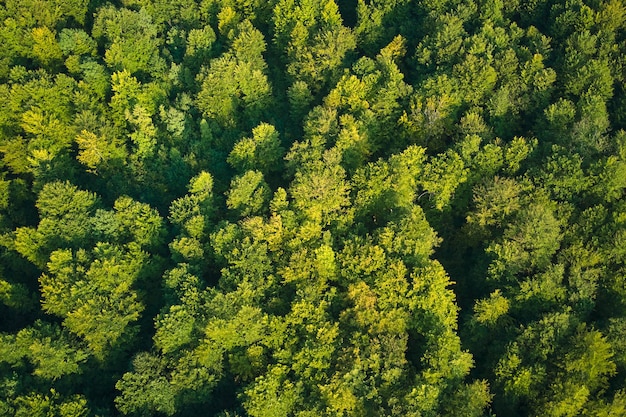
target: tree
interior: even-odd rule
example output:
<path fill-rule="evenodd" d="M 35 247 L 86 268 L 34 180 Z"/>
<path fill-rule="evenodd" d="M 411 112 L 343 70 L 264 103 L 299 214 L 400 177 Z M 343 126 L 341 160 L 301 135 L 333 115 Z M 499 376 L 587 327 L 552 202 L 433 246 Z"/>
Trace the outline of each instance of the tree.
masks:
<path fill-rule="evenodd" d="M 288 0 L 282 0 L 275 6 L 273 19 L 275 38 L 275 44 L 281 54 L 286 65 L 286 70 L 292 82 L 303 81 L 315 93 L 319 93 L 323 85 L 327 83 L 331 85 L 338 79 L 344 61 L 356 46 L 356 40 L 351 30 L 343 26 L 339 10 L 334 0 L 319 2 Z"/>
<path fill-rule="evenodd" d="M 133 373 L 127 373 L 116 383 L 116 387 L 123 395 L 116 397 L 116 404 L 119 410 L 125 414 L 131 414 L 148 415 L 156 412 L 165 414 L 169 416 L 175 414 L 175 397 L 171 386 L 163 374 L 164 370 L 164 364 L 161 358 L 145 353 L 136 356 L 133 360 Z"/>
<path fill-rule="evenodd" d="M 24 227 L 16 229 L 14 247 L 19 253 L 39 267 L 43 269 L 51 252 L 60 247 L 77 248 L 88 242 L 93 238 L 88 227 L 90 218 L 99 206 L 99 201 L 95 194 L 79 189 L 68 182 L 52 182 L 45 185 L 39 195 L 36 203 L 41 219 L 36 229 L 31 227 Z"/>
<path fill-rule="evenodd" d="M 273 125 L 263 123 L 253 129 L 252 134 L 252 138 L 243 138 L 236 143 L 229 155 L 228 162 L 234 167 L 241 171 L 256 169 L 266 174 L 270 172 L 280 170 L 280 160 L 284 152 L 280 142 L 279 135 Z"/>
<path fill-rule="evenodd" d="M 266 74 L 266 64 L 262 55 L 265 50 L 266 46 L 263 36 L 248 20 L 238 24 L 232 35 L 230 44 L 231 49 L 218 58 L 212 59 L 209 65 L 201 73 L 200 80 L 201 88 L 197 97 L 197 106 L 203 112 L 204 116 L 217 123 L 217 129 L 235 128 L 238 123 L 242 123 L 242 127 L 246 130 L 258 125 L 272 104 L 272 88 Z"/>
<path fill-rule="evenodd" d="M 120 71 L 125 70 L 132 74 L 141 72 L 155 76 L 161 74 L 164 70 L 165 63 L 158 53 L 162 41 L 157 35 L 157 26 L 152 22 L 152 18 L 144 8 L 137 12 L 125 8 L 117 9 L 112 6 L 100 8 L 95 17 L 92 35 L 106 48 L 105 59 L 108 66 L 114 71 Z"/>
<path fill-rule="evenodd" d="M 84 130 L 76 136 L 76 142 L 80 150 L 77 156 L 78 161 L 88 167 L 94 170 L 101 166 L 105 166 L 116 160 L 123 160 L 126 156 L 124 145 L 117 140 L 109 140 L 105 137 L 98 136 L 92 132 Z"/>
<path fill-rule="evenodd" d="M 187 40 L 185 52 L 185 59 L 188 61 L 191 68 L 200 68 L 205 61 L 213 57 L 212 48 L 216 39 L 216 35 L 211 26 L 207 25 L 197 29 L 195 28 L 190 30 L 187 36 Z"/>
<path fill-rule="evenodd" d="M 364 48 L 368 55 L 372 55 L 395 36 L 399 34 L 406 37 L 417 24 L 416 11 L 410 7 L 410 3 L 403 0 L 397 1 L 374 1 L 370 2 L 358 1 L 356 5 L 356 12 L 357 16 L 354 28 L 358 40 L 359 46 Z M 346 24 L 350 24 L 346 13 L 344 17 Z"/>
<path fill-rule="evenodd" d="M 255 417 L 267 417 L 274 416 L 279 417 L 288 416 L 296 406 L 297 403 L 301 401 L 298 386 L 287 379 L 287 370 L 284 366 L 276 365 L 270 371 L 267 376 L 259 377 L 255 382 L 254 386 L 246 391 L 246 399 L 244 403 L 249 414 Z"/>
<path fill-rule="evenodd" d="M 13 369 L 25 368 L 25 360 L 32 364 L 34 376 L 50 381 L 56 380 L 66 375 L 81 373 L 81 366 L 89 356 L 88 352 L 66 331 L 62 329 L 57 325 L 38 321 L 31 327 L 22 329 L 15 335 L 4 335 L 2 342 L 2 349 L 5 354 L 3 362 L 10 364 Z"/>
<path fill-rule="evenodd" d="M 60 64 L 60 61 L 62 57 L 62 51 L 55 38 L 55 33 L 45 26 L 43 27 L 36 28 L 32 30 L 33 46 L 33 54 L 40 63 L 40 66 L 44 68 L 49 68 L 53 69 Z"/>
<path fill-rule="evenodd" d="M 571 350 L 565 355 L 565 370 L 570 378 L 577 383 L 582 384 L 590 390 L 594 390 L 602 386 L 606 385 L 608 377 L 615 373 L 616 368 L 615 364 L 612 360 L 613 354 L 610 343 L 606 339 L 600 331 L 581 328 L 573 338 Z"/>
<path fill-rule="evenodd" d="M 455 190 L 461 183 L 465 182 L 468 171 L 463 161 L 456 152 L 449 150 L 445 154 L 432 158 L 424 168 L 424 175 L 420 181 L 422 188 L 429 196 L 434 199 L 433 205 L 436 209 L 441 210 L 449 204 L 454 195 Z"/>
<path fill-rule="evenodd" d="M 18 397 L 14 400 L 12 410 L 15 416 L 23 417 L 30 416 L 42 417 L 52 415 L 58 415 L 62 417 L 84 417 L 90 415 L 90 410 L 87 405 L 87 401 L 82 395 L 74 395 L 67 398 L 61 398 L 61 396 L 55 389 L 50 389 L 49 393 L 44 394 L 32 393 Z"/>
<path fill-rule="evenodd" d="M 93 57 L 97 56 L 97 42 L 87 33 L 81 29 L 63 29 L 59 34 L 59 46 L 64 56 L 66 57 L 65 64 L 68 70 L 72 73 L 79 73 L 81 61 L 82 61 L 88 57 Z"/>
<path fill-rule="evenodd" d="M 133 324 L 139 317 L 144 308 L 132 286 L 139 278 L 143 264 L 148 255 L 137 250 L 124 253 L 120 248 L 107 244 L 98 244 L 90 255 L 84 249 L 74 253 L 70 250 L 59 250 L 52 253 L 48 265 L 48 272 L 40 278 L 42 297 L 42 306 L 45 311 L 62 317 L 64 326 L 76 335 L 82 336 L 93 354 L 103 359 L 110 351 L 133 335 Z"/>
<path fill-rule="evenodd" d="M 237 211 L 239 215 L 243 217 L 255 214 L 259 214 L 263 209 L 268 201 L 271 193 L 269 187 L 263 178 L 263 174 L 258 171 L 248 171 L 232 180 L 230 189 L 227 194 L 227 199 L 226 203 L 228 207 Z"/>
<path fill-rule="evenodd" d="M 155 24 L 162 26 L 168 25 L 178 27 L 185 27 L 197 23 L 199 14 L 198 5 L 194 2 L 190 0 L 167 1 L 159 0 L 124 0 L 123 3 L 126 7 L 140 10 L 145 9 L 146 13 L 150 15 Z"/>
<path fill-rule="evenodd" d="M 348 198 L 349 186 L 344 179 L 345 172 L 330 155 L 325 164 L 321 161 L 302 172 L 297 172 L 289 191 L 294 200 L 294 207 L 308 219 L 315 223 L 319 223 L 325 226 L 334 221 L 340 221 L 341 217 L 346 214 L 346 209 L 349 204 Z"/>

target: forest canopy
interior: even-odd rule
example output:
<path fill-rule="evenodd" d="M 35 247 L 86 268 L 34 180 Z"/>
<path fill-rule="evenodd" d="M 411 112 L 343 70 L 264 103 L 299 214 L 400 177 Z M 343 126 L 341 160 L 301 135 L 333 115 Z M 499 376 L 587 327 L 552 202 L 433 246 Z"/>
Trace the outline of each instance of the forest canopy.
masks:
<path fill-rule="evenodd" d="M 0 323 L 0 415 L 27 417 L 186 416 L 245 417 L 626 416 L 626 2 L 622 0 L 143 0 L 8 0 L 0 2 Z"/>

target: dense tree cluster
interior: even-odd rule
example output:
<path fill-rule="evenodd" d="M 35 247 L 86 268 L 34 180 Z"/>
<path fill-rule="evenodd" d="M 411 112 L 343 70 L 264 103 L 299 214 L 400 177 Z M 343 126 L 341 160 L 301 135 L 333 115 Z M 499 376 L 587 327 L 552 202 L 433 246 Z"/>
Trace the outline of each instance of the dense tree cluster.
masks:
<path fill-rule="evenodd" d="M 288 417 L 339 416 L 504 416 L 626 416 L 626 2 L 622 0 L 321 0 L 9 0 L 0 2 L 0 316 L 0 414 L 29 417 L 143 416 Z"/>

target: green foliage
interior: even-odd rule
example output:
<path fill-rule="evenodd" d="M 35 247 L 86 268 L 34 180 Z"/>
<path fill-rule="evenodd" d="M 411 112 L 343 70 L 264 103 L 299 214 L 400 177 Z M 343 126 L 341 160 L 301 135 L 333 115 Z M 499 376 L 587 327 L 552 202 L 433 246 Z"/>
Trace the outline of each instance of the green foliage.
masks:
<path fill-rule="evenodd" d="M 506 315 L 509 310 L 510 306 L 509 300 L 501 295 L 500 291 L 497 290 L 490 294 L 489 299 L 479 300 L 477 301 L 474 307 L 475 317 L 479 323 L 487 325 L 493 324 L 504 315 Z"/>
<path fill-rule="evenodd" d="M 272 88 L 266 74 L 267 66 L 262 55 L 266 47 L 263 35 L 247 20 L 237 26 L 230 44 L 230 50 L 218 58 L 212 59 L 208 67 L 203 68 L 199 77 L 200 90 L 197 97 L 197 104 L 203 115 L 215 121 L 220 129 L 229 128 L 234 128 L 236 122 L 241 121 L 247 129 L 256 126 L 267 112 L 272 102 Z"/>
<path fill-rule="evenodd" d="M 424 174 L 421 180 L 422 187 L 433 201 L 433 205 L 436 209 L 441 210 L 448 205 L 454 194 L 456 188 L 462 183 L 466 181 L 467 171 L 462 160 L 458 154 L 454 151 L 450 151 L 445 154 L 434 158 L 424 167 Z"/>
<path fill-rule="evenodd" d="M 233 179 L 230 189 L 227 195 L 226 207 L 236 210 L 240 216 L 244 217 L 255 214 L 259 214 L 266 205 L 270 196 L 270 191 L 269 187 L 263 178 L 263 174 L 258 171 L 247 171 L 242 175 Z"/>
<path fill-rule="evenodd" d="M 273 15 L 275 45 L 281 52 L 287 64 L 286 72 L 293 82 L 302 81 L 314 92 L 318 92 L 325 82 L 331 84 L 336 82 L 341 73 L 342 66 L 349 55 L 356 47 L 356 39 L 351 30 L 342 25 L 342 20 L 337 6 L 334 0 L 329 0 L 320 2 L 293 0 L 282 0 L 275 6 Z"/>
<path fill-rule="evenodd" d="M 88 131 L 84 130 L 76 136 L 76 143 L 80 149 L 77 158 L 80 163 L 92 169 L 97 169 L 99 166 L 106 165 L 116 159 L 121 160 L 125 159 L 126 153 L 122 143 L 114 140 L 110 141 L 106 138 L 97 135 Z"/>
<path fill-rule="evenodd" d="M 133 361 L 134 372 L 125 374 L 116 384 L 116 388 L 122 392 L 122 395 L 116 398 L 116 403 L 119 410 L 125 414 L 133 414 L 146 415 L 154 413 L 162 413 L 169 416 L 175 414 L 174 395 L 170 385 L 163 375 L 164 365 L 160 358 L 147 353 L 143 353 L 136 356 Z"/>
<path fill-rule="evenodd" d="M 626 157 L 624 65 L 625 3 L 621 0 L 466 0 L 269 0 L 124 0 L 117 2 L 77 0 L 8 0 L 0 3 L 0 322 L 0 414 L 20 416 L 198 415 L 233 416 L 604 416 L 625 414 L 626 336 L 626 202 Z"/>
<path fill-rule="evenodd" d="M 147 204 L 137 202 L 129 197 L 123 196 L 114 201 L 114 214 L 118 229 L 115 234 L 116 240 L 123 242 L 132 242 L 137 244 L 141 247 L 150 248 L 154 248 L 161 244 L 164 237 L 164 232 L 162 220 L 157 211 Z"/>
<path fill-rule="evenodd" d="M 198 29 L 191 29 L 187 36 L 187 43 L 185 53 L 185 57 L 191 61 L 191 67 L 200 67 L 202 63 L 212 56 L 212 47 L 216 39 L 216 35 L 213 29 L 208 25 Z"/>
<path fill-rule="evenodd" d="M 81 190 L 67 182 L 52 182 L 46 184 L 39 194 L 36 205 L 39 211 L 41 218 L 37 229 L 26 227 L 16 229 L 14 246 L 16 250 L 27 259 L 40 267 L 44 265 L 48 255 L 57 247 L 77 247 L 89 241 L 93 238 L 88 227 L 89 219 L 99 205 L 97 197 L 92 193 Z"/>
<path fill-rule="evenodd" d="M 147 255 L 135 249 L 125 253 L 119 248 L 108 244 L 98 244 L 90 255 L 82 249 L 73 254 L 71 250 L 60 250 L 52 253 L 47 268 L 49 272 L 40 278 L 43 310 L 64 318 L 64 325 L 72 332 L 83 337 L 92 352 L 96 355 L 102 357 L 125 336 L 132 334 L 131 324 L 138 319 L 143 308 L 132 285 L 139 277 Z"/>
<path fill-rule="evenodd" d="M 257 169 L 264 173 L 280 170 L 280 160 L 284 152 L 281 146 L 279 135 L 274 126 L 263 123 L 252 130 L 253 138 L 244 138 L 236 143 L 227 160 L 234 167 L 240 171 L 244 171 L 253 169 Z"/>
<path fill-rule="evenodd" d="M 158 52 L 163 40 L 157 36 L 157 28 L 153 21 L 152 16 L 143 9 L 137 12 L 125 8 L 119 9 L 109 6 L 100 9 L 95 17 L 92 34 L 94 38 L 105 45 L 106 51 L 104 58 L 108 66 L 114 71 L 126 70 L 132 74 L 139 72 L 144 72 L 152 75 L 156 75 L 163 70 L 164 62 Z"/>
<path fill-rule="evenodd" d="M 74 339 L 65 331 L 56 325 L 37 321 L 33 327 L 20 330 L 15 336 L 4 336 L 2 342 L 3 362 L 10 364 L 14 368 L 24 367 L 23 359 L 27 359 L 33 366 L 33 375 L 46 380 L 55 380 L 65 375 L 81 373 L 80 366 L 89 355 L 84 349 L 73 346 Z"/>
<path fill-rule="evenodd" d="M 249 414 L 255 417 L 268 417 L 272 416 L 281 417 L 287 417 L 295 407 L 299 399 L 298 388 L 286 378 L 287 369 L 279 365 L 272 368 L 268 373 L 267 377 L 261 377 L 256 380 L 254 385 L 246 393 L 247 400 L 244 403 Z"/>
<path fill-rule="evenodd" d="M 18 397 L 14 401 L 14 406 L 13 410 L 16 417 L 24 417 L 28 416 L 39 417 L 55 416 L 66 417 L 86 417 L 91 413 L 87 405 L 87 400 L 82 396 L 77 395 L 67 398 L 61 398 L 61 396 L 55 389 L 50 389 L 50 393 L 45 395 L 34 393 Z"/>
<path fill-rule="evenodd" d="M 62 51 L 55 38 L 55 34 L 51 30 L 46 27 L 34 28 L 32 32 L 33 44 L 33 54 L 36 60 L 39 61 L 41 67 L 46 68 L 54 67 L 55 63 L 57 66 L 62 56 Z"/>
<path fill-rule="evenodd" d="M 296 173 L 290 192 L 294 200 L 294 207 L 311 221 L 325 225 L 334 220 L 338 220 L 348 206 L 348 198 L 349 186 L 344 179 L 345 171 L 333 161 L 329 161 L 324 164 L 320 160 L 317 168 Z"/>
<path fill-rule="evenodd" d="M 606 383 L 605 378 L 613 374 L 616 368 L 611 359 L 613 355 L 610 345 L 599 331 L 593 330 L 580 329 L 578 333 L 574 336 L 571 349 L 565 357 L 565 371 L 568 372 L 568 378 L 574 379 L 577 383 L 586 385 L 589 389 L 593 389 Z"/>

